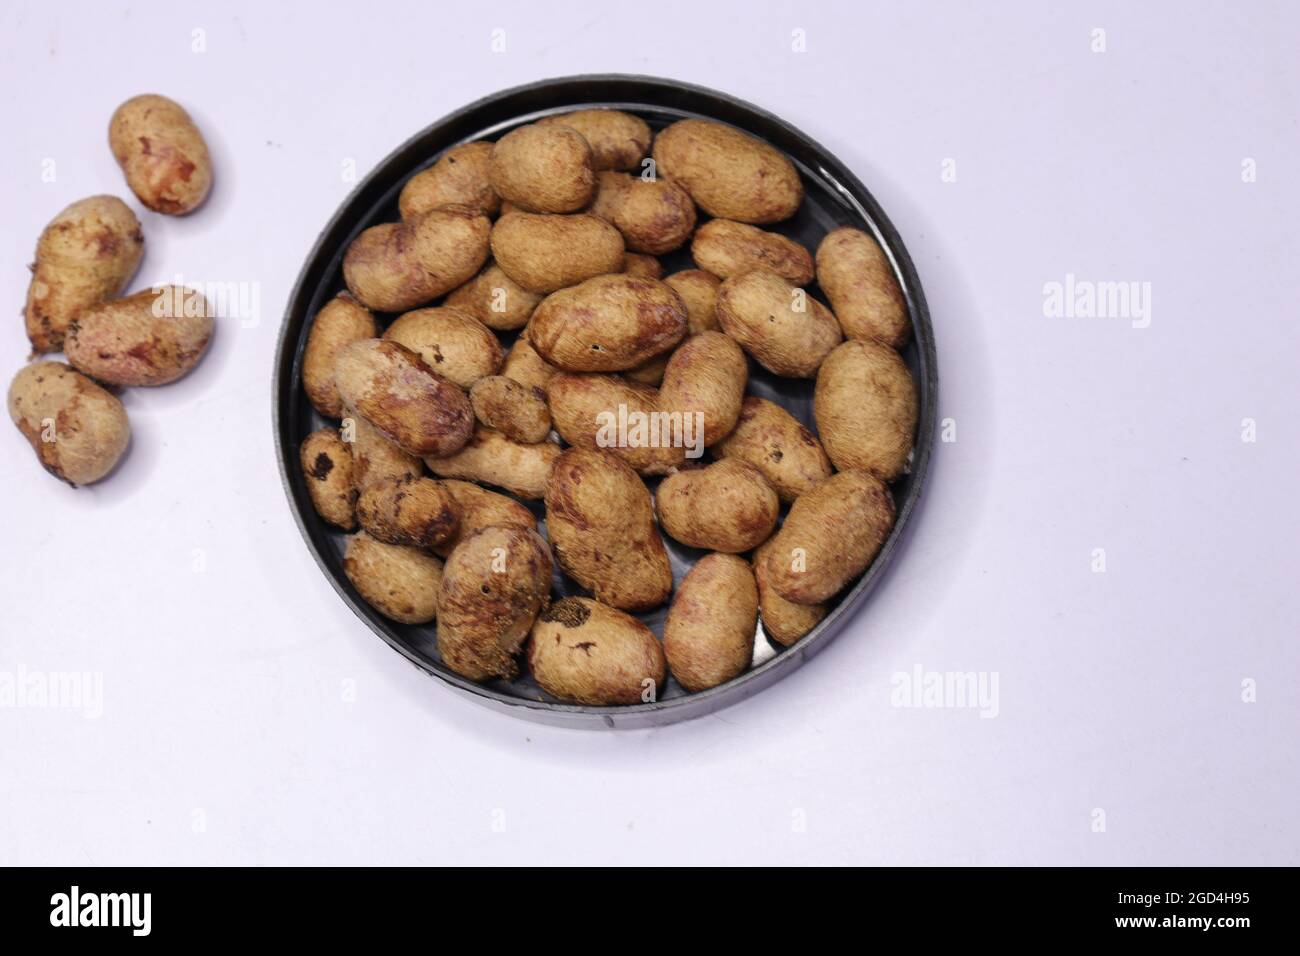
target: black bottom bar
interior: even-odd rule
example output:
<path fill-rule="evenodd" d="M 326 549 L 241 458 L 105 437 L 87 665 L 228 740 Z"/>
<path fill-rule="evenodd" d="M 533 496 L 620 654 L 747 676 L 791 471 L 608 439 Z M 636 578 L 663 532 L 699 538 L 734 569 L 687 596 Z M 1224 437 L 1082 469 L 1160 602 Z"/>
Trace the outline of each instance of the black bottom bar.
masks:
<path fill-rule="evenodd" d="M 717 931 L 748 935 L 786 907 L 758 913 L 735 898 L 751 883 L 761 898 L 792 900 L 779 886 L 798 887 L 799 922 L 832 931 L 849 922 L 854 934 L 870 933 L 881 941 L 922 928 L 926 943 L 948 939 L 1122 939 L 1179 944 L 1199 938 L 1230 944 L 1261 930 L 1277 932 L 1288 924 L 1281 905 L 1294 874 L 1275 869 L 871 870 L 845 874 L 702 873 L 629 870 L 613 877 L 576 870 L 557 875 L 495 870 L 433 872 L 416 870 L 160 869 L 9 869 L 0 899 L 0 923 L 6 943 L 76 941 L 84 943 L 163 941 L 328 943 L 373 942 L 394 932 L 536 930 L 542 938 L 611 939 L 619 930 L 638 949 L 654 945 L 653 938 L 636 942 L 642 932 L 661 930 L 683 919 L 707 921 L 706 900 L 726 911 Z"/>

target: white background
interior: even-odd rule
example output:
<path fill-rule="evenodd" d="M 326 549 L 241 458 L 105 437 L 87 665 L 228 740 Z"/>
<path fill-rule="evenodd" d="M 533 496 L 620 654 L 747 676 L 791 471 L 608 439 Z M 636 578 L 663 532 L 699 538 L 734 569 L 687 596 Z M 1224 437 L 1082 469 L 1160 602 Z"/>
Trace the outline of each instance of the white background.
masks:
<path fill-rule="evenodd" d="M 217 189 L 203 211 L 182 221 L 142 212 L 148 251 L 135 287 L 173 279 L 259 283 L 260 323 L 224 322 L 206 363 L 179 385 L 125 394 L 136 437 L 122 469 L 101 486 L 73 491 L 45 475 L 15 429 L 0 432 L 5 557 L 0 585 L 0 670 L 101 672 L 104 714 L 0 708 L 0 863 L 870 862 L 875 863 L 1300 863 L 1297 555 L 1297 301 L 1297 15 L 1279 4 L 1079 4 L 1069 13 L 1042 5 L 913 4 L 381 4 L 8 3 L 0 17 L 0 182 L 4 182 L 0 370 L 11 376 L 27 357 L 20 312 L 38 231 L 67 202 L 102 191 L 130 197 L 105 143 L 109 114 L 127 96 L 150 90 L 174 96 L 196 116 L 215 154 Z M 272 350 L 287 294 L 314 237 L 350 189 L 341 172 L 351 158 L 362 175 L 413 132 L 480 95 L 538 78 L 594 71 L 647 72 L 710 85 L 771 109 L 822 142 L 857 171 L 891 216 L 915 259 L 933 311 L 942 375 L 941 415 L 956 420 L 957 442 L 937 445 L 931 482 L 906 547 L 868 606 L 822 655 L 757 698 L 708 718 L 649 732 L 552 730 L 486 711 L 415 671 L 352 616 L 317 569 L 295 527 L 277 475 L 271 429 Z M 1070 273 L 1082 279 L 1151 282 L 1152 321 L 1044 317 L 1043 286 Z M 891 674 L 923 670 L 996 672 L 999 712 L 891 707 Z M 1242 442 L 1244 418 L 1257 422 L 1257 442 Z M 941 180 L 944 159 L 956 160 L 957 182 Z M 492 53 L 492 30 L 504 29 L 506 52 Z M 794 30 L 805 30 L 807 52 L 791 51 Z"/>

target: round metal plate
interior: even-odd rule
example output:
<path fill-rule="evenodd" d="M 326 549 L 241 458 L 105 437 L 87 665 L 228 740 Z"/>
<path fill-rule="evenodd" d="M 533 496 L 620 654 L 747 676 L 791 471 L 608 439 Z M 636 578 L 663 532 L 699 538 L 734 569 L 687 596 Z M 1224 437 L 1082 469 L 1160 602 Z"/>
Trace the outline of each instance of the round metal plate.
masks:
<path fill-rule="evenodd" d="M 918 276 L 899 236 L 865 187 L 834 156 L 788 123 L 752 105 L 715 91 L 661 78 L 621 75 L 592 75 L 547 80 L 493 94 L 438 121 L 397 148 L 350 195 L 323 230 L 307 258 L 288 303 L 278 345 L 274 385 L 274 427 L 279 466 L 292 511 L 313 556 L 351 610 L 393 648 L 428 673 L 492 708 L 548 724 L 593 727 L 647 727 L 707 714 L 749 696 L 789 673 L 830 640 L 862 606 L 895 553 L 919 499 L 930 456 L 937 411 L 937 363 L 932 328 Z M 853 225 L 871 232 L 886 250 L 905 295 L 914 335 L 903 355 L 919 385 L 920 410 L 916 445 L 908 473 L 892 486 L 899 511 L 895 527 L 870 569 L 833 601 L 830 613 L 816 628 L 788 650 L 768 641 L 759 628 L 752 669 L 722 686 L 689 695 L 671 679 L 658 701 L 631 706 L 596 707 L 565 704 L 548 697 L 526 673 L 519 680 L 475 684 L 443 666 L 435 644 L 435 625 L 405 626 L 382 617 L 362 600 L 343 573 L 342 554 L 348 536 L 317 517 L 298 465 L 298 446 L 308 433 L 329 423 L 314 411 L 301 387 L 300 364 L 312 316 L 343 287 L 341 260 L 353 237 L 369 226 L 398 219 L 397 196 L 404 182 L 451 147 L 474 139 L 494 139 L 517 126 L 580 107 L 612 107 L 640 115 L 655 130 L 684 117 L 702 117 L 729 123 L 774 145 L 793 160 L 803 179 L 807 198 L 796 217 L 773 228 L 814 250 L 824 233 L 839 225 Z M 751 363 L 751 392 L 780 403 L 811 428 L 812 382 L 781 379 Z M 666 538 L 676 583 L 701 554 Z M 687 249 L 662 257 L 668 273 L 692 266 Z M 641 617 L 660 635 L 666 607 Z M 583 593 L 556 572 L 556 588 L 560 594 Z M 541 502 L 525 502 L 542 519 Z"/>

